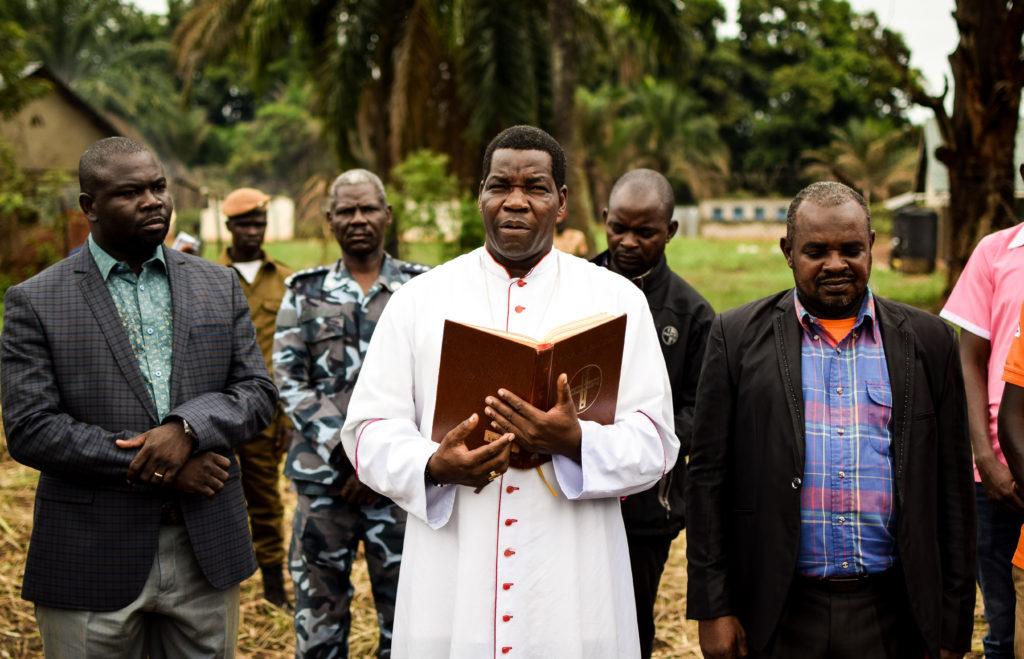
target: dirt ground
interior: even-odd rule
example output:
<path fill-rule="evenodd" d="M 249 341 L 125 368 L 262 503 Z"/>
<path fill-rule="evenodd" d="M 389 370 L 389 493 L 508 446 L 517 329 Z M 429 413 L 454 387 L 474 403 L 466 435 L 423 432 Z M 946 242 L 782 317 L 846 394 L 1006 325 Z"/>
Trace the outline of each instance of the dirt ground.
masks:
<path fill-rule="evenodd" d="M 42 657 L 41 644 L 34 620 L 32 606 L 19 597 L 26 552 L 31 531 L 34 493 L 37 473 L 12 461 L 6 454 L 6 444 L 0 441 L 0 659 L 15 659 Z M 685 537 L 681 536 L 673 545 L 662 581 L 656 606 L 657 635 L 654 656 L 658 659 L 699 657 L 696 622 L 684 620 L 686 589 Z M 261 586 L 258 574 L 242 584 L 241 617 L 238 644 L 238 657 L 256 659 L 283 659 L 294 655 L 293 634 L 291 616 L 260 600 Z M 356 659 L 373 657 L 377 645 L 376 622 L 364 561 L 356 562 L 353 572 L 356 591 L 350 640 L 350 656 Z M 980 653 L 980 640 L 985 630 L 979 603 L 975 628 L 975 650 Z M 290 528 L 291 511 L 294 507 L 294 494 L 281 482 L 286 499 L 286 529 Z"/>

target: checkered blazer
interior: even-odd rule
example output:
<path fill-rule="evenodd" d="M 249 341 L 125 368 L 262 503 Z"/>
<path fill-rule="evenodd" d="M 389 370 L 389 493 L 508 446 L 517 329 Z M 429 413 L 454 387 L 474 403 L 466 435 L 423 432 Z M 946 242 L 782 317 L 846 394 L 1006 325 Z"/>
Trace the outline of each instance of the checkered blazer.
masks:
<path fill-rule="evenodd" d="M 270 422 L 276 406 L 276 392 L 256 343 L 247 303 L 233 271 L 171 249 L 165 250 L 173 304 L 173 345 L 170 416 L 185 418 L 196 432 L 195 453 L 212 450 L 231 458 L 230 476 L 223 490 L 211 499 L 126 482 L 126 469 L 138 450 L 119 450 L 113 440 L 131 437 L 160 425 L 156 410 L 111 297 L 87 248 L 7 291 L 0 351 L 0 393 L 9 452 L 18 461 L 41 471 L 36 496 L 33 532 L 25 572 L 23 597 L 45 606 L 102 611 L 123 608 L 138 595 L 147 577 L 157 548 L 161 504 L 176 498 L 183 512 L 192 546 L 205 577 L 220 590 L 240 582 L 256 570 L 234 445 L 258 434 Z"/>

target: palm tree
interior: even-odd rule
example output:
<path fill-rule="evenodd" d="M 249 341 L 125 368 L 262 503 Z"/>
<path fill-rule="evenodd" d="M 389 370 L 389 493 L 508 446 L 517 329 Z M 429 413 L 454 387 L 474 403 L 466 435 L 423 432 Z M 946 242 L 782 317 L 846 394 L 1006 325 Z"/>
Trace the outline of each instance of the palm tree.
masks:
<path fill-rule="evenodd" d="M 669 178 L 686 186 L 696 198 L 705 198 L 719 194 L 724 190 L 729 174 L 729 152 L 719 135 L 717 123 L 712 116 L 702 111 L 700 104 L 693 96 L 669 82 L 656 81 L 648 76 L 635 92 L 630 110 L 637 127 L 635 139 L 641 147 L 637 166 L 647 166 L 661 171 Z"/>
<path fill-rule="evenodd" d="M 445 152 L 451 157 L 453 168 L 465 178 L 474 176 L 481 142 L 503 126 L 515 123 L 544 124 L 550 120 L 543 109 L 551 87 L 541 3 L 500 3 L 494 0 L 326 0 L 317 4 L 284 0 L 200 0 L 184 18 L 175 36 L 180 71 L 188 78 L 202 63 L 224 56 L 230 49 L 242 50 L 257 71 L 288 48 L 301 49 L 305 63 L 314 69 L 318 113 L 323 117 L 341 164 L 366 164 L 385 175 L 407 153 L 419 147 Z M 290 35 L 291 42 L 282 42 L 281 35 Z M 500 102 L 479 102 L 500 97 Z"/>
<path fill-rule="evenodd" d="M 807 151 L 802 155 L 806 163 L 802 174 L 808 178 L 826 178 L 840 181 L 858 190 L 869 204 L 874 199 L 883 200 L 900 191 L 908 189 L 913 184 L 916 173 L 917 151 L 912 144 L 913 128 L 896 128 L 881 121 L 853 119 L 845 127 L 832 129 L 832 141 L 825 148 Z"/>
<path fill-rule="evenodd" d="M 48 67 L 67 83 L 91 75 L 109 59 L 136 25 L 130 25 L 132 15 L 138 12 L 124 6 L 117 0 L 0 0 L 0 19 L 13 21 L 28 32 L 30 49 L 33 55 L 45 61 Z"/>
<path fill-rule="evenodd" d="M 714 119 L 703 112 L 697 99 L 674 84 L 647 77 L 632 87 L 604 86 L 595 92 L 579 89 L 577 98 L 583 157 L 594 208 L 605 205 L 613 181 L 629 168 L 648 167 L 661 171 L 677 186 L 687 188 L 695 198 L 707 198 L 723 192 L 729 175 L 729 152 L 720 136 Z"/>
<path fill-rule="evenodd" d="M 519 122 L 547 127 L 571 149 L 574 93 L 584 52 L 602 40 L 606 13 L 617 10 L 611 1 L 549 0 L 545 2 L 508 2 L 504 0 L 324 0 L 314 3 L 291 0 L 198 0 L 179 25 L 175 38 L 179 68 L 188 80 L 198 67 L 233 50 L 243 52 L 256 71 L 289 49 L 299 49 L 314 73 L 319 111 L 342 164 L 363 163 L 385 174 L 412 149 L 427 148 L 449 154 L 453 168 L 467 184 L 475 177 L 482 143 L 500 129 Z M 681 10 L 674 0 L 629 0 L 627 14 L 670 53 L 680 53 L 685 39 L 680 21 Z"/>

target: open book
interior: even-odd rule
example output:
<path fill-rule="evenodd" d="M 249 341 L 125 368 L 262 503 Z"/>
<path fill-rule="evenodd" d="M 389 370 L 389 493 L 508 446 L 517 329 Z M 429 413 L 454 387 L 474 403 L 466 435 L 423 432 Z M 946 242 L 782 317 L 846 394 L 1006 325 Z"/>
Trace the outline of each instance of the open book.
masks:
<path fill-rule="evenodd" d="M 626 315 L 597 314 L 554 328 L 540 342 L 522 335 L 445 320 L 431 439 L 439 443 L 452 428 L 476 412 L 481 419 L 465 443 L 471 449 L 498 438 L 502 433 L 494 431 L 484 411 L 486 396 L 496 396 L 499 388 L 507 389 L 543 411 L 553 407 L 557 399 L 557 378 L 562 373 L 567 373 L 572 398 L 579 418 L 605 424 L 614 422 L 626 323 Z M 513 447 L 512 467 L 529 468 L 547 461 L 550 456 L 530 454 Z"/>

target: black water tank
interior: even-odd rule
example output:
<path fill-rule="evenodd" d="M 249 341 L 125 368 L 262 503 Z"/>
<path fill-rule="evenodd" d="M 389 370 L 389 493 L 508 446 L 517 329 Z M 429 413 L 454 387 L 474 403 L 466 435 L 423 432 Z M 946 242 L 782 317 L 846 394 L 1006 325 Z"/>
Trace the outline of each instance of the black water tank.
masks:
<path fill-rule="evenodd" d="M 893 269 L 910 274 L 930 273 L 934 271 L 937 248 L 937 233 L 938 217 L 935 211 L 927 208 L 907 207 L 897 211 L 893 219 L 892 251 L 890 257 L 890 264 Z"/>

